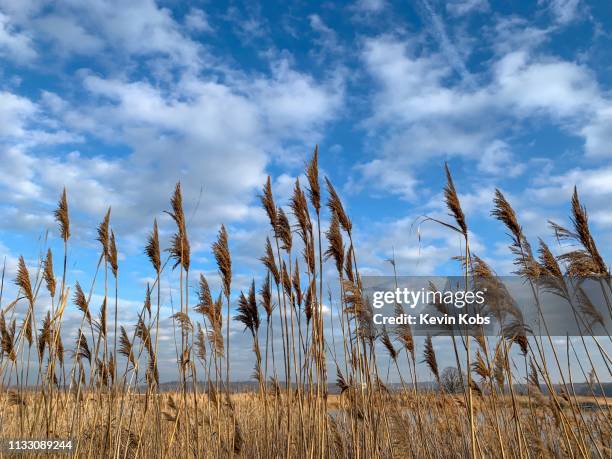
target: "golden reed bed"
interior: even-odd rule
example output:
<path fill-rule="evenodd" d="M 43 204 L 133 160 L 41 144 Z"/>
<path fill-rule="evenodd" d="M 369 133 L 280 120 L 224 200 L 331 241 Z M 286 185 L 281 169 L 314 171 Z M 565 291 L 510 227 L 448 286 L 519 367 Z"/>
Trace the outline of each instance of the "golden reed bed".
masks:
<path fill-rule="evenodd" d="M 306 188 L 298 180 L 287 207 L 276 204 L 269 178 L 260 198 L 271 225 L 260 257 L 266 276 L 245 292 L 233 291 L 230 234 L 223 225 L 212 248 L 221 281 L 220 292 L 212 292 L 204 275 L 193 280 L 189 234 L 180 184 L 176 186 L 168 213 L 176 227 L 167 247 L 161 247 L 157 221 L 143 247 L 154 277 L 135 324 L 125 324 L 118 302 L 121 268 L 110 208 L 96 231 L 100 254 L 94 277 L 69 286 L 67 279 L 72 231 L 67 190 L 62 193 L 55 214 L 64 248 L 60 254 L 49 251 L 37 262 L 28 265 L 21 256 L 14 281 L 19 290 L 15 299 L 1 295 L 0 425 L 4 457 L 42 457 L 50 452 L 26 450 L 6 452 L 8 439 L 71 439 L 70 455 L 92 458 L 164 457 L 427 458 L 474 458 L 612 457 L 610 402 L 600 396 L 610 378 L 609 336 L 568 341 L 566 351 L 587 356 L 574 366 L 542 350 L 553 343 L 551 336 L 530 336 L 519 320 L 501 338 L 452 334 L 453 352 L 461 375 L 458 394 L 446 390 L 436 354 L 435 340 L 428 336 L 422 345 L 414 339 L 409 325 L 381 333 L 372 327 L 363 297 L 353 225 L 329 179 L 321 190 L 316 149 L 306 169 Z M 575 190 L 571 204 L 571 227 L 550 223 L 557 238 L 574 242 L 573 250 L 557 255 L 541 240 L 534 251 L 507 199 L 497 190 L 491 212 L 508 236 L 518 273 L 538 296 L 542 277 L 555 280 L 545 285 L 563 295 L 577 275 L 597 278 L 608 302 L 612 295 L 609 271 L 590 232 L 587 214 Z M 158 359 L 159 313 L 162 300 L 160 279 L 173 269 L 180 295 L 175 300 L 177 392 L 160 394 Z M 470 250 L 470 231 L 448 167 L 444 199 L 451 216 L 448 221 L 424 217 L 422 221 L 440 225 L 462 238 L 458 270 L 467 282 L 476 275 L 495 284 L 496 272 Z M 251 351 L 257 389 L 253 393 L 229 395 L 233 355 Z M 252 344 L 245 349 L 230 349 L 228 316 L 243 323 Z M 590 335 L 587 324 L 603 320 L 584 298 L 576 306 L 568 296 L 568 307 L 575 307 L 583 335 Z M 384 357 L 401 381 L 402 390 L 389 390 L 378 365 Z M 63 327 L 66 309 L 76 307 L 81 321 L 76 336 L 67 336 Z M 432 391 L 417 376 L 417 367 L 425 367 L 440 390 Z M 325 268 L 336 272 L 335 290 L 324 279 Z M 102 305 L 91 304 L 93 291 L 104 291 Z M 585 381 L 586 395 L 576 395 L 575 381 Z M 327 395 L 331 381 L 340 389 L 342 395 Z M 322 304 L 334 304 L 334 314 L 324 316 Z M 36 380 L 38 390 L 31 392 L 26 382 Z M 330 329 L 335 330 L 333 347 L 328 341 Z M 339 291 L 338 298 L 327 297 L 330 290 Z M 27 361 L 40 362 L 31 371 Z M 398 363 L 401 358 L 407 365 L 403 371 Z"/>

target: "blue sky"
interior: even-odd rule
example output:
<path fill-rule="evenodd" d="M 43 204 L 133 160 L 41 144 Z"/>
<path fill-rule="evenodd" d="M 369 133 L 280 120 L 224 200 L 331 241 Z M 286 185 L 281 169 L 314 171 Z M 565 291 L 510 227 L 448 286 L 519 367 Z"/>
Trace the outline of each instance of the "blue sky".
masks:
<path fill-rule="evenodd" d="M 529 237 L 548 236 L 547 218 L 566 224 L 571 192 L 575 183 L 590 214 L 594 233 L 606 258 L 610 255 L 612 216 L 612 147 L 611 38 L 612 8 L 608 2 L 587 3 L 580 0 L 524 2 L 493 2 L 478 0 L 396 2 L 367 0 L 344 4 L 230 2 L 74 1 L 0 0 L 0 256 L 6 256 L 10 274 L 20 253 L 34 265 L 48 228 L 50 246 L 60 248 L 51 213 L 63 186 L 68 188 L 74 228 L 71 249 L 71 279 L 89 283 L 98 256 L 94 230 L 110 204 L 120 252 L 121 295 L 126 306 L 138 305 L 151 271 L 141 251 L 155 216 L 166 239 L 173 228 L 164 214 L 175 182 L 182 181 L 195 268 L 214 277 L 210 245 L 221 222 L 228 225 L 237 274 L 235 289 L 245 288 L 258 271 L 257 260 L 264 246 L 266 219 L 256 196 L 269 173 L 279 202 L 284 204 L 315 144 L 319 144 L 321 169 L 339 188 L 357 228 L 359 262 L 364 273 L 388 273 L 386 261 L 394 249 L 401 274 L 453 273 L 458 267 L 448 260 L 460 250 L 456 236 L 431 225 L 422 228 L 420 244 L 411 224 L 421 214 L 445 217 L 441 195 L 444 184 L 443 163 L 449 161 L 470 226 L 474 250 L 502 274 L 512 270 L 504 228 L 490 217 L 493 189 L 499 186 L 514 205 Z"/>

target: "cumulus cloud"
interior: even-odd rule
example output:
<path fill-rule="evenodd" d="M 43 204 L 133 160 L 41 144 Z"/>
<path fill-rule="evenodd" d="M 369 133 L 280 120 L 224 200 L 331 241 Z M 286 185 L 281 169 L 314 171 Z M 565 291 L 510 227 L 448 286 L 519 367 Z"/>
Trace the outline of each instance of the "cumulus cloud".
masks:
<path fill-rule="evenodd" d="M 37 106 L 28 99 L 3 90 L 0 94 L 0 135 L 11 137 L 23 137 L 26 133 L 26 123 L 37 113 Z"/>
<path fill-rule="evenodd" d="M 192 228 L 212 231 L 219 223 L 259 219 L 254 193 L 265 180 L 269 158 L 291 147 L 310 151 L 327 123 L 335 118 L 344 98 L 342 76 L 317 78 L 295 68 L 287 57 L 271 59 L 268 71 L 255 72 L 237 68 L 220 57 L 200 60 L 211 51 L 187 36 L 171 12 L 150 0 L 141 0 L 120 6 L 115 2 L 97 0 L 83 7 L 67 0 L 44 9 L 34 2 L 3 5 L 14 23 L 34 32 L 33 46 L 52 45 L 52 54 L 67 57 L 73 54 L 96 52 L 113 56 L 130 62 L 126 69 L 111 68 L 110 72 L 82 68 L 71 80 L 78 97 L 43 90 L 39 97 L 6 91 L 0 92 L 0 134 L 11 141 L 0 144 L 0 159 L 13 166 L 12 174 L 0 174 L 0 186 L 7 196 L 1 213 L 12 217 L 3 227 L 30 228 L 34 223 L 30 215 L 49 215 L 63 186 L 67 187 L 78 223 L 94 226 L 110 204 L 113 209 L 113 225 L 127 239 L 141 240 L 154 217 L 166 208 L 175 183 L 181 179 Z M 207 18 L 203 10 L 191 9 L 184 19 L 189 31 L 206 31 Z M 49 152 L 41 152 L 42 145 L 72 144 Z M 102 147 L 78 146 L 85 139 L 101 143 Z M 157 71 L 152 75 L 135 70 L 149 65 Z M 157 65 L 160 56 L 165 63 Z"/>
<path fill-rule="evenodd" d="M 28 30 L 32 37 L 11 32 L 5 24 L 4 19 L 10 17 L 4 15 L 0 16 L 0 44 L 4 41 L 15 51 L 23 51 L 22 56 L 31 58 L 35 56 L 34 42 L 39 40 L 38 46 L 50 42 L 60 55 L 99 53 L 103 50 L 111 50 L 116 55 L 164 56 L 176 63 L 180 62 L 184 65 L 193 65 L 199 62 L 199 45 L 181 33 L 180 27 L 168 9 L 158 7 L 154 0 L 139 0 L 127 3 L 110 0 L 93 0 L 84 4 L 67 0 L 61 0 L 43 8 L 42 2 L 32 0 L 20 2 L 4 1 L 2 7 L 9 12 L 12 26 Z"/>
<path fill-rule="evenodd" d="M 520 162 L 515 156 L 507 143 L 499 140 L 495 140 L 485 149 L 478 163 L 478 170 L 490 175 L 499 176 L 515 177 L 521 174 L 525 169 L 525 165 Z"/>
<path fill-rule="evenodd" d="M 444 53 L 422 46 L 419 35 L 406 38 L 385 35 L 364 40 L 362 59 L 376 86 L 373 94 L 371 115 L 364 125 L 382 141 L 377 158 L 357 167 L 357 171 L 371 178 L 376 168 L 383 189 L 404 196 L 412 180 L 407 180 L 404 188 L 385 181 L 384 172 L 392 170 L 395 175 L 437 156 L 457 155 L 478 160 L 478 169 L 489 174 L 516 176 L 525 168 L 511 152 L 504 137 L 505 130 L 511 123 L 545 119 L 569 134 L 584 137 L 586 154 L 596 157 L 610 154 L 608 138 L 609 109 L 612 103 L 601 90 L 593 73 L 583 65 L 525 48 L 500 53 L 478 77 L 480 84 L 474 87 L 463 79 L 455 77 L 455 66 Z"/>
<path fill-rule="evenodd" d="M 612 102 L 608 101 L 598 108 L 587 124 L 582 128 L 580 133 L 585 137 L 585 149 L 587 156 L 595 158 L 603 158 L 612 156 Z"/>
<path fill-rule="evenodd" d="M 19 62 L 25 62 L 33 60 L 37 56 L 37 52 L 34 50 L 31 37 L 25 32 L 19 31 L 11 24 L 10 17 L 0 11 L 0 55 L 7 56 Z"/>

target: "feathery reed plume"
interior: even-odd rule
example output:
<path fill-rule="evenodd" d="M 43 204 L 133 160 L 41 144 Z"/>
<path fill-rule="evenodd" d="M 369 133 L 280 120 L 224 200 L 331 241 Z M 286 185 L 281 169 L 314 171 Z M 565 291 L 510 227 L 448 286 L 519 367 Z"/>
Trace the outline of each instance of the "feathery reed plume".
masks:
<path fill-rule="evenodd" d="M 1 345 L 3 353 L 13 362 L 16 363 L 17 357 L 14 346 L 14 330 L 12 326 L 8 327 L 5 320 L 4 313 L 0 310 L 0 325 Z"/>
<path fill-rule="evenodd" d="M 277 220 L 277 209 L 273 197 L 271 185 L 271 179 L 268 175 L 266 183 L 264 186 L 262 194 L 260 197 L 261 203 L 267 214 L 272 228 L 276 228 Z"/>
<path fill-rule="evenodd" d="M 104 298 L 100 308 L 99 321 L 99 330 L 103 338 L 104 336 L 105 339 L 107 332 L 107 302 L 106 298 Z"/>
<path fill-rule="evenodd" d="M 493 370 L 493 375 L 499 387 L 502 389 L 504 388 L 505 380 L 505 373 L 507 360 L 504 354 L 503 348 L 500 340 L 500 345 L 496 348 L 493 360 L 494 367 Z"/>
<path fill-rule="evenodd" d="M 348 233 L 350 233 L 352 229 L 352 223 L 349 218 L 345 212 L 341 201 L 330 180 L 326 177 L 325 179 L 329 193 L 329 197 L 327 205 L 331 212 L 337 216 L 340 224 L 344 230 Z"/>
<path fill-rule="evenodd" d="M 98 234 L 97 239 L 100 243 L 102 247 L 102 252 L 104 256 L 108 261 L 109 257 L 109 229 L 111 209 L 110 206 L 107 211 L 103 220 L 98 227 L 97 232 Z"/>
<path fill-rule="evenodd" d="M 336 375 L 337 373 L 336 382 L 337 386 L 340 388 L 341 394 L 348 390 L 350 387 L 350 385 L 346 380 L 339 367 L 337 365 L 336 368 Z"/>
<path fill-rule="evenodd" d="M 224 354 L 224 345 L 222 331 L 222 295 L 220 294 L 217 299 L 212 305 L 212 308 L 207 316 L 211 324 L 211 328 L 208 333 L 208 338 L 214 352 L 217 357 L 222 357 Z"/>
<path fill-rule="evenodd" d="M 424 358 L 423 362 L 425 362 L 434 376 L 438 384 L 440 381 L 438 366 L 435 352 L 433 347 L 431 335 L 427 335 L 425 342 L 424 354 Z"/>
<path fill-rule="evenodd" d="M 279 208 L 277 212 L 277 219 L 276 224 L 274 229 L 276 237 L 282 242 L 281 248 L 286 251 L 290 253 L 292 246 L 292 234 L 291 229 L 288 218 L 282 208 Z"/>
<path fill-rule="evenodd" d="M 330 226 L 326 234 L 329 244 L 327 249 L 324 254 L 326 260 L 330 258 L 334 259 L 337 271 L 339 276 L 342 276 L 342 272 L 344 263 L 344 245 L 340 229 L 339 220 L 336 214 L 334 213 L 331 220 Z M 352 267 L 346 267 L 350 269 L 352 274 Z M 348 255 L 346 256 L 350 256 L 350 250 Z"/>
<path fill-rule="evenodd" d="M 31 347 L 33 339 L 32 318 L 31 314 L 26 314 L 26 318 L 25 316 L 22 326 L 22 329 L 27 342 L 28 342 L 28 346 Z"/>
<path fill-rule="evenodd" d="M 193 325 L 191 321 L 187 315 L 183 312 L 176 312 L 175 314 L 170 317 L 175 320 L 179 323 L 180 328 L 185 332 L 189 332 L 193 329 Z"/>
<path fill-rule="evenodd" d="M 58 202 L 58 207 L 54 212 L 55 220 L 59 223 L 61 236 L 65 243 L 69 239 L 70 235 L 70 226 L 68 205 L 66 188 L 64 188 L 61 196 Z"/>
<path fill-rule="evenodd" d="M 80 328 L 79 331 L 76 343 L 77 351 L 77 356 L 78 360 L 82 360 L 83 358 L 87 359 L 91 365 L 91 352 L 89 347 L 88 342 L 84 334 Z"/>
<path fill-rule="evenodd" d="M 132 347 L 132 343 L 129 338 L 124 326 L 120 326 L 120 332 L 119 347 L 118 352 L 122 355 L 135 367 L 136 365 L 136 360 L 133 351 Z"/>
<path fill-rule="evenodd" d="M 32 307 L 34 303 L 34 296 L 30 279 L 28 270 L 24 260 L 23 256 L 19 256 L 18 265 L 17 275 L 15 280 L 15 284 L 20 288 L 29 303 L 30 307 Z"/>
<path fill-rule="evenodd" d="M 308 192 L 310 201 L 317 214 L 321 213 L 320 212 L 321 202 L 321 197 L 319 181 L 318 176 L 318 145 L 315 145 L 315 147 L 311 161 L 307 164 L 306 173 L 309 183 Z"/>
<path fill-rule="evenodd" d="M 161 262 L 160 249 L 158 227 L 157 221 L 158 220 L 154 219 L 153 230 L 148 236 L 147 243 L 145 249 L 145 253 L 149 259 L 157 274 L 161 272 Z"/>
<path fill-rule="evenodd" d="M 527 355 L 529 344 L 527 337 L 528 327 L 523 323 L 522 318 L 514 320 L 508 324 L 504 326 L 502 332 L 506 338 L 510 340 L 511 343 L 516 343 L 519 347 L 523 356 Z"/>
<path fill-rule="evenodd" d="M 400 342 L 404 347 L 410 354 L 414 361 L 415 353 L 415 347 L 414 340 L 411 328 L 409 324 L 398 324 L 395 329 L 395 335 Z M 404 313 L 403 308 L 400 311 L 396 309 L 396 315 L 399 316 Z M 401 308 L 401 304 L 397 306 Z"/>
<path fill-rule="evenodd" d="M 44 264 L 43 277 L 45 281 L 47 289 L 51 297 L 55 297 L 56 286 L 56 282 L 54 273 L 53 268 L 53 261 L 52 252 L 50 247 L 47 252 L 46 258 Z"/>
<path fill-rule="evenodd" d="M 292 288 L 291 279 L 289 276 L 286 264 L 283 260 L 282 265 L 282 278 L 283 288 L 286 294 L 289 299 L 292 295 Z"/>
<path fill-rule="evenodd" d="M 540 264 L 546 276 L 550 276 L 556 279 L 562 279 L 563 274 L 555 256 L 554 256 L 546 243 L 539 237 L 539 249 L 538 249 Z"/>
<path fill-rule="evenodd" d="M 298 260 L 296 257 L 295 262 L 295 266 L 293 272 L 293 277 L 292 282 L 293 288 L 295 295 L 295 299 L 298 306 L 301 306 L 303 293 L 301 289 L 300 270 Z"/>
<path fill-rule="evenodd" d="M 186 227 L 186 221 L 183 209 L 181 186 L 180 182 L 178 182 L 175 187 L 175 191 L 171 200 L 172 211 L 166 211 L 166 213 L 172 217 L 177 226 L 177 233 L 174 234 L 171 239 L 171 246 L 168 250 L 171 256 L 175 260 L 174 269 L 180 264 L 185 270 L 189 270 L 190 262 L 190 247 Z"/>
<path fill-rule="evenodd" d="M 444 191 L 445 201 L 447 206 L 460 229 L 462 234 L 466 237 L 468 230 L 464 214 L 461 208 L 460 203 L 447 162 L 445 164 L 445 170 L 447 181 Z"/>
<path fill-rule="evenodd" d="M 511 235 L 516 243 L 519 244 L 524 239 L 522 229 L 518 221 L 515 212 L 499 189 L 495 189 L 494 205 L 494 209 L 490 214 L 505 224 L 510 231 Z"/>
<path fill-rule="evenodd" d="M 487 379 L 491 377 L 491 370 L 485 361 L 479 349 L 476 354 L 476 359 L 473 363 L 473 371 L 483 379 Z"/>
<path fill-rule="evenodd" d="M 261 358 L 259 355 L 259 349 L 254 342 L 253 350 L 256 355 L 256 361 L 254 365 L 253 372 L 251 376 L 253 380 L 257 381 L 262 387 L 265 379 L 262 372 L 261 365 Z"/>
<path fill-rule="evenodd" d="M 247 298 L 242 291 L 238 300 L 238 313 L 233 319 L 243 323 L 250 331 L 254 338 L 260 326 L 260 321 L 258 309 L 255 296 L 255 283 L 253 279 Z"/>
<path fill-rule="evenodd" d="M 584 250 L 574 250 L 562 254 L 558 257 L 560 261 L 567 263 L 566 272 L 568 275 L 580 277 L 586 277 L 594 275 L 597 275 L 598 269 L 594 263 L 592 257 Z"/>
<path fill-rule="evenodd" d="M 147 350 L 149 354 L 153 354 L 152 342 L 149 329 L 146 325 L 141 315 L 136 325 L 135 335 L 140 339 Z M 176 313 L 181 317 L 172 317 L 180 321 L 181 327 L 185 327 L 189 328 L 191 324 L 189 320 L 184 313 Z"/>
<path fill-rule="evenodd" d="M 534 259 L 530 245 L 523 233 L 521 226 L 519 224 L 514 210 L 499 189 L 495 189 L 494 208 L 490 214 L 503 223 L 509 230 L 513 242 L 509 249 L 518 257 L 514 263 L 520 267 L 515 273 L 533 280 L 537 279 L 540 275 L 540 264 Z"/>
<path fill-rule="evenodd" d="M 213 301 L 211 295 L 209 286 L 207 281 L 204 275 L 200 273 L 199 282 L 199 287 L 198 294 L 199 302 L 194 308 L 195 311 L 201 314 L 208 316 L 211 312 L 213 308 Z"/>
<path fill-rule="evenodd" d="M 574 187 L 574 192 L 572 198 L 572 215 L 571 220 L 575 231 L 571 231 L 551 221 L 549 223 L 553 230 L 558 241 L 567 240 L 572 240 L 582 245 L 583 249 L 571 251 L 561 255 L 559 259 L 568 263 L 567 271 L 569 275 L 584 276 L 589 276 L 591 275 L 609 277 L 609 272 L 597 248 L 594 240 L 590 232 L 586 208 L 581 205 L 578 196 L 576 187 Z"/>
<path fill-rule="evenodd" d="M 113 230 L 111 230 L 109 242 L 109 258 L 108 260 L 114 277 L 117 278 L 118 270 L 118 257 L 116 244 L 115 235 Z"/>
<path fill-rule="evenodd" d="M 587 212 L 585 207 L 581 205 L 576 187 L 574 187 L 571 203 L 572 203 L 572 221 L 574 228 L 579 240 L 592 259 L 597 269 L 596 274 L 605 276 L 609 275 L 607 267 L 597 248 L 589 229 Z"/>
<path fill-rule="evenodd" d="M 221 225 L 218 235 L 217 241 L 213 243 L 212 248 L 217 264 L 219 270 L 221 274 L 224 295 L 229 297 L 230 293 L 232 273 L 231 260 L 228 244 L 228 236 L 224 225 Z"/>
<path fill-rule="evenodd" d="M 148 365 L 146 373 L 146 378 L 147 382 L 150 387 L 159 386 L 159 373 L 157 363 L 157 358 L 155 354 L 149 354 L 149 360 Z"/>
<path fill-rule="evenodd" d="M 346 253 L 344 265 L 345 265 L 344 270 L 346 278 L 351 282 L 355 282 L 355 279 L 353 271 L 352 252 L 352 244 L 346 251 Z"/>
<path fill-rule="evenodd" d="M 198 295 L 199 301 L 195 308 L 196 312 L 203 314 L 208 320 L 211 325 L 211 330 L 208 331 L 208 336 L 214 351 L 217 356 L 221 356 L 223 353 L 223 341 L 221 331 L 222 320 L 221 311 L 221 295 L 216 302 L 213 302 L 208 283 L 204 275 L 200 274 Z"/>
<path fill-rule="evenodd" d="M 89 309 L 89 305 L 84 293 L 78 281 L 77 280 L 75 287 L 74 300 L 73 298 L 74 303 L 79 310 L 83 313 L 87 321 L 87 322 L 91 324 L 91 317 Z"/>
<path fill-rule="evenodd" d="M 252 318 L 251 322 L 255 325 L 255 331 L 257 331 L 260 325 L 260 321 L 257 303 L 255 284 L 254 278 L 252 282 L 248 297 L 249 308 Z"/>
<path fill-rule="evenodd" d="M 292 194 L 290 205 L 292 211 L 297 221 L 297 231 L 304 244 L 304 255 L 309 267 L 314 268 L 314 245 L 311 238 L 312 224 L 308 208 L 306 197 L 300 185 L 299 178 L 297 178 L 295 183 L 293 195 Z"/>
<path fill-rule="evenodd" d="M 46 346 L 49 345 L 51 348 L 51 313 L 47 311 L 43 324 L 40 330 L 40 335 L 38 335 L 38 357 L 42 362 L 42 356 L 44 355 Z"/>
<path fill-rule="evenodd" d="M 398 355 L 398 351 L 395 349 L 387 331 L 385 326 L 383 326 L 382 332 L 380 338 L 383 345 L 386 349 L 388 351 L 389 355 L 394 361 L 397 360 Z"/>
<path fill-rule="evenodd" d="M 313 278 L 308 288 L 307 289 L 306 294 L 304 300 L 304 313 L 307 320 L 307 324 L 309 323 L 312 317 L 313 311 L 317 309 L 317 304 L 318 304 L 316 296 L 316 292 L 315 279 Z"/>
<path fill-rule="evenodd" d="M 197 326 L 196 349 L 196 354 L 199 359 L 204 363 L 206 360 L 206 341 L 204 331 L 200 323 L 198 321 Z"/>
<path fill-rule="evenodd" d="M 55 348 L 57 358 L 60 362 L 60 366 L 63 367 L 64 365 L 64 349 L 63 342 L 61 337 L 61 333 L 57 333 L 53 335 L 56 336 L 56 350 Z"/>
<path fill-rule="evenodd" d="M 266 313 L 267 319 L 269 320 L 272 314 L 274 307 L 272 303 L 272 295 L 270 283 L 270 273 L 271 272 L 267 271 L 266 277 L 264 282 L 259 292 L 261 297 L 261 304 L 264 309 Z"/>
<path fill-rule="evenodd" d="M 590 328 L 597 323 L 604 327 L 604 318 L 600 311 L 597 310 L 588 296 L 582 287 L 583 286 L 579 286 L 576 292 L 576 296 L 581 312 L 589 319 L 588 324 Z"/>
<path fill-rule="evenodd" d="M 275 284 L 278 284 L 280 280 L 280 275 L 276 263 L 274 254 L 271 243 L 269 238 L 266 238 L 265 255 L 260 259 L 266 268 L 267 268 L 268 272 L 272 274 Z"/>
<path fill-rule="evenodd" d="M 530 358 L 529 361 L 529 371 L 527 377 L 527 383 L 535 388 L 539 391 L 541 390 L 540 385 L 540 383 L 537 369 L 532 358 Z"/>

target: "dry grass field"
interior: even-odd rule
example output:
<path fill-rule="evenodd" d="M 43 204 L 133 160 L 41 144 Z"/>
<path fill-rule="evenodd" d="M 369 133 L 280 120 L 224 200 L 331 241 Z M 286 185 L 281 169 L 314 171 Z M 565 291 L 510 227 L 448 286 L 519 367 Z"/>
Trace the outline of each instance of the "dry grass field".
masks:
<path fill-rule="evenodd" d="M 206 277 L 190 278 L 190 242 L 179 183 L 172 198 L 170 214 L 177 227 L 169 247 L 161 247 L 156 221 L 143 247 L 155 279 L 134 325 L 124 324 L 117 302 L 121 270 L 109 209 L 98 229 L 100 254 L 95 277 L 88 285 L 68 285 L 66 278 L 71 232 L 68 190 L 61 195 L 55 216 L 64 245 L 63 253 L 46 252 L 37 266 L 28 266 L 21 257 L 15 281 L 20 291 L 16 298 L 1 297 L 0 432 L 2 438 L 72 438 L 74 456 L 92 458 L 208 457 L 383 458 L 483 458 L 612 457 L 612 417 L 610 401 L 601 397 L 603 383 L 610 380 L 610 336 L 570 342 L 588 357 L 569 373 L 567 363 L 542 349 L 553 342 L 551 336 L 531 336 L 519 321 L 501 337 L 462 335 L 458 329 L 452 337 L 457 363 L 467 377 L 457 393 L 419 389 L 417 366 L 427 368 L 433 381 L 441 382 L 434 339 L 427 337 L 421 345 L 406 325 L 389 332 L 376 332 L 362 294 L 358 248 L 353 245 L 353 226 L 332 183 L 319 177 L 316 149 L 305 171 L 308 184 L 297 183 L 287 209 L 276 204 L 269 179 L 262 189 L 261 201 L 270 222 L 269 236 L 260 259 L 267 274 L 261 284 L 239 293 L 232 286 L 233 262 L 228 242 L 232 237 L 222 225 L 212 249 L 222 282 L 221 292 L 211 292 Z M 533 250 L 510 204 L 498 190 L 492 205 L 492 217 L 500 221 L 500 231 L 507 231 L 518 272 L 538 296 L 543 276 L 555 281 L 544 286 L 566 296 L 584 335 L 589 335 L 589 324 L 602 320 L 584 298 L 579 305 L 566 292 L 578 275 L 598 278 L 606 299 L 612 297 L 609 271 L 590 232 L 586 211 L 575 191 L 571 204 L 571 228 L 551 224 L 558 238 L 575 242 L 576 249 L 557 256 L 543 241 Z M 160 276 L 169 269 L 178 273 L 176 313 L 178 391 L 160 392 L 159 370 Z M 449 169 L 444 195 L 450 221 L 433 221 L 463 238 L 459 269 L 467 282 L 476 275 L 495 285 L 496 272 L 471 251 L 468 227 Z M 239 352 L 251 352 L 257 389 L 251 393 L 231 394 L 232 356 Z M 338 313 L 327 316 L 321 313 L 328 287 L 324 281 L 324 264 L 337 270 Z M 227 316 L 243 323 L 253 345 L 246 349 L 230 348 Z M 382 358 L 390 360 L 402 377 L 402 389 L 390 389 L 378 366 Z M 67 336 L 62 329 L 66 309 L 75 307 L 81 312 L 77 336 Z M 38 361 L 35 391 L 26 386 L 23 374 L 27 359 Z M 100 311 L 92 309 L 91 294 L 99 283 L 104 283 L 104 300 Z M 325 331 L 332 327 L 341 338 L 340 353 L 331 352 Z M 588 395 L 577 395 L 573 383 L 587 381 Z M 18 457 L 43 457 L 47 452 L 21 452 Z M 332 381 L 342 394 L 327 394 Z M 271 327 L 271 317 L 278 312 L 279 326 Z M 527 369 L 527 378 L 518 374 L 517 365 Z M 526 393 L 517 393 L 517 383 L 527 387 Z M 409 365 L 400 373 L 399 358 Z M 283 345 L 274 347 L 273 332 Z M 325 230 L 320 223 L 330 220 Z"/>
<path fill-rule="evenodd" d="M 284 444 L 288 435 L 288 427 L 283 421 L 288 415 L 286 409 L 288 400 L 281 394 L 271 399 L 268 416 L 264 415 L 266 409 L 258 393 L 232 394 L 231 402 L 223 401 L 223 409 L 231 409 L 233 426 L 227 416 L 217 417 L 216 406 L 206 394 L 190 397 L 183 408 L 180 393 L 164 393 L 158 396 L 132 395 L 118 402 L 124 405 L 123 415 L 113 417 L 110 434 L 103 420 L 108 409 L 117 413 L 114 397 L 98 392 L 87 392 L 78 405 L 80 413 L 72 438 L 77 439 L 73 453 L 80 457 L 139 457 L 164 456 L 218 457 L 217 430 L 233 429 L 234 455 L 254 457 L 276 457 L 283 454 L 278 449 L 279 444 Z M 462 396 L 435 393 L 395 393 L 382 396 L 380 413 L 386 418 L 377 431 L 381 438 L 369 439 L 380 443 L 380 455 L 386 457 L 464 457 L 468 448 L 469 426 L 465 421 L 465 404 Z M 48 427 L 34 421 L 39 414 L 37 408 L 45 402 L 41 394 L 27 394 L 21 407 L 3 397 L 3 403 L 11 407 L 4 413 L 3 436 L 21 439 L 24 425 L 35 427 L 27 432 L 33 438 L 64 438 L 71 428 L 76 399 L 69 394 L 57 395 L 53 419 Z M 530 450 L 524 454 L 530 457 L 568 457 L 581 455 L 564 449 L 559 438 L 559 419 L 552 415 L 550 407 L 552 398 L 517 396 L 523 438 L 529 441 Z M 513 402 L 509 396 L 493 399 L 486 396 L 474 399 L 474 408 L 479 434 L 477 438 L 479 455 L 495 457 L 503 451 L 506 457 L 519 457 L 511 447 L 515 444 L 511 429 L 502 427 L 512 422 Z M 330 395 L 327 401 L 330 450 L 336 457 L 351 457 L 364 454 L 353 450 L 350 440 L 354 426 L 350 418 L 350 403 L 344 395 Z M 581 414 L 591 424 L 589 437 L 598 439 L 603 457 L 609 456 L 609 416 L 590 408 Z M 291 446 L 293 451 L 310 448 L 308 439 L 298 434 L 304 426 L 314 422 L 306 413 L 303 419 L 298 415 L 290 428 L 296 432 Z M 577 397 L 576 406 L 590 406 L 595 401 L 590 397 Z M 611 400 L 599 397 L 596 402 L 602 409 L 609 410 Z M 567 403 L 557 414 L 571 419 L 572 412 Z M 316 410 L 316 402 L 304 401 L 302 405 L 305 412 Z M 231 455 L 227 444 L 221 439 L 221 455 Z M 182 423 L 181 409 L 187 410 L 187 423 Z M 497 420 L 498 429 L 489 426 Z M 501 450 L 500 441 L 507 449 Z M 356 426 L 363 426 L 363 419 Z"/>

